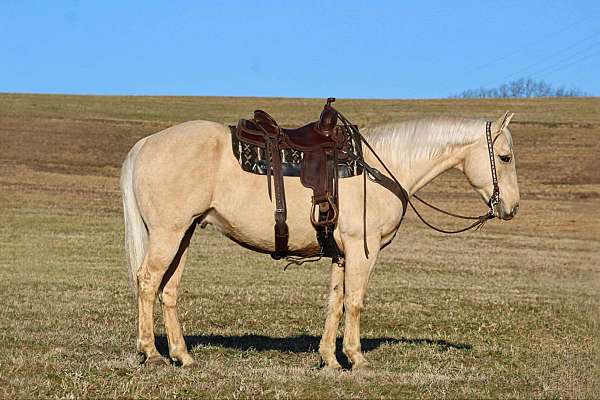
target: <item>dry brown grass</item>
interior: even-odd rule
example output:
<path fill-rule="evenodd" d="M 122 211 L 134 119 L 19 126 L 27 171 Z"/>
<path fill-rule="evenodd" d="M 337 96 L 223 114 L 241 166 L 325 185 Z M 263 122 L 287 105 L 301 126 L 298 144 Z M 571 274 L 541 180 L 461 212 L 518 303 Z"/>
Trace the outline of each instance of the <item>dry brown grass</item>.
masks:
<path fill-rule="evenodd" d="M 121 161 L 134 141 L 171 124 L 192 119 L 207 119 L 229 123 L 261 106 L 290 125 L 313 119 L 321 107 L 322 100 L 225 98 L 93 97 L 25 95 L 0 95 L 0 288 L 4 305 L 0 317 L 0 396 L 6 398 L 53 397 L 258 397 L 309 398 L 438 397 L 567 398 L 599 397 L 600 319 L 599 239 L 600 235 L 600 99 L 373 101 L 339 101 L 338 108 L 361 125 L 435 114 L 496 117 L 509 108 L 517 113 L 513 127 L 522 197 L 521 212 L 512 223 L 491 222 L 483 232 L 450 237 L 431 232 L 410 217 L 392 246 L 383 251 L 369 290 L 363 322 L 363 347 L 373 366 L 371 371 L 331 373 L 319 370 L 316 350 L 323 323 L 328 274 L 326 262 L 282 272 L 282 264 L 238 247 L 209 229 L 197 233 L 183 283 L 180 310 L 188 343 L 200 366 L 189 371 L 174 367 L 151 370 L 138 367 L 134 351 L 134 309 L 125 274 L 118 175 Z M 448 174 L 426 189 L 424 196 L 456 210 L 482 209 L 459 174 Z M 159 346 L 166 350 L 159 317 L 157 327 Z"/>

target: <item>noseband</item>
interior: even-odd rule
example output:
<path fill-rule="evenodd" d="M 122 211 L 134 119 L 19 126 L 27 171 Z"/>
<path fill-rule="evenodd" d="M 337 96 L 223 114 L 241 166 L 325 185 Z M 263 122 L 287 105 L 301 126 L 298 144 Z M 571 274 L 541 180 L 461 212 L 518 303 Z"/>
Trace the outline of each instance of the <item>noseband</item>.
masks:
<path fill-rule="evenodd" d="M 487 120 L 486 125 L 486 135 L 488 151 L 490 161 L 492 181 L 493 185 L 493 192 L 489 200 L 488 204 L 491 209 L 487 212 L 491 212 L 493 217 L 494 207 L 500 203 L 500 196 L 497 175 L 493 146 L 494 144 L 497 137 L 500 136 L 501 131 L 496 137 L 496 138 L 492 139 L 492 135 L 491 128 L 492 122 Z"/>

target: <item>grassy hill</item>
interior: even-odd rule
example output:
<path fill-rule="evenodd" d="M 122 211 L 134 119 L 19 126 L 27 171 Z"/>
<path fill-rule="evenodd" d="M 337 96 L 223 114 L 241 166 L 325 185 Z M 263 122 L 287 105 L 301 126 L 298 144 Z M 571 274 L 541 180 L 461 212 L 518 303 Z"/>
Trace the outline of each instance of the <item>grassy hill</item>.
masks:
<path fill-rule="evenodd" d="M 153 370 L 138 367 L 134 348 L 136 316 L 125 270 L 118 175 L 124 155 L 138 139 L 179 122 L 196 119 L 233 123 L 262 107 L 285 125 L 296 125 L 317 118 L 323 99 L 180 97 L 114 97 L 0 94 L 0 290 L 5 304 L 0 315 L 0 397 L 300 397 L 442 397 L 567 398 L 600 396 L 600 263 L 600 98 L 485 100 L 339 100 L 335 106 L 359 126 L 432 115 L 497 118 L 507 109 L 517 113 L 512 125 L 522 199 L 519 215 L 512 222 L 492 222 L 481 232 L 449 237 L 428 230 L 410 215 L 394 243 L 383 251 L 368 292 L 362 326 L 363 346 L 372 365 L 371 371 L 330 373 L 319 370 L 317 347 L 324 320 L 329 270 L 326 262 L 283 270 L 283 264 L 241 248 L 209 229 L 196 233 L 182 285 L 179 310 L 188 344 L 200 367 L 188 370 L 172 367 Z M 424 197 L 454 210 L 473 213 L 484 209 L 459 173 L 445 174 L 424 190 Z M 166 344 L 160 316 L 157 323 L 158 342 L 164 353 Z M 436 222 L 451 226 L 454 222 L 432 216 Z"/>

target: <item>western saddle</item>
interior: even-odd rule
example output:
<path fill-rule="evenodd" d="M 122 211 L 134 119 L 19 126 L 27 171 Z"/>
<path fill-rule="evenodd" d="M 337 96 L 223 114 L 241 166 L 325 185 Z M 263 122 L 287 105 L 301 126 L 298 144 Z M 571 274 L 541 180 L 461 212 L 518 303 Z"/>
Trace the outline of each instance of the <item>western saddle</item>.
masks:
<path fill-rule="evenodd" d="M 266 175 L 269 196 L 272 200 L 272 185 L 275 193 L 275 252 L 270 255 L 276 259 L 288 256 L 288 244 L 289 234 L 286 222 L 287 212 L 283 176 L 298 176 L 298 168 L 301 183 L 313 192 L 310 220 L 317 233 L 317 237 L 321 250 L 320 255 L 330 257 L 336 262 L 340 255 L 332 235 L 338 220 L 338 178 L 359 175 L 363 169 L 355 163 L 358 158 L 362 159 L 362 151 L 359 139 L 353 136 L 350 130 L 338 125 L 338 113 L 331 105 L 336 99 L 329 98 L 321 113 L 319 120 L 295 129 L 282 128 L 269 114 L 261 110 L 255 110 L 253 119 L 249 120 L 241 119 L 236 127 L 231 126 L 234 153 L 239 159 L 243 169 L 252 172 Z M 240 150 L 243 146 L 246 155 L 242 156 Z M 250 168 L 244 168 L 244 162 L 248 164 Z"/>

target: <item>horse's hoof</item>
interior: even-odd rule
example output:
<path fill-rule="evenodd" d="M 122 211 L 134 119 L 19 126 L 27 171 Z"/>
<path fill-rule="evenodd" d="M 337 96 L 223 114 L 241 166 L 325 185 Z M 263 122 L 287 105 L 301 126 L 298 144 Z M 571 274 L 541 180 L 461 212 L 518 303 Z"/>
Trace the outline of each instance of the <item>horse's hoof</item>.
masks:
<path fill-rule="evenodd" d="M 152 368 L 161 367 L 169 365 L 169 364 L 168 360 L 163 357 L 159 355 L 155 355 L 146 358 L 143 364 L 145 368 Z"/>
<path fill-rule="evenodd" d="M 352 365 L 352 371 L 362 371 L 369 370 L 370 368 L 370 363 L 365 360 L 360 362 L 359 362 Z"/>
<path fill-rule="evenodd" d="M 179 361 L 181 367 L 184 368 L 193 368 L 198 366 L 198 365 L 194 359 L 188 354 L 187 354 L 183 356 L 182 356 Z"/>
<path fill-rule="evenodd" d="M 195 361 L 192 361 L 192 362 L 184 364 L 181 364 L 181 368 L 194 370 L 200 367 L 200 364 Z"/>
<path fill-rule="evenodd" d="M 337 361 L 333 361 L 329 363 L 322 362 L 321 366 L 323 370 L 330 371 L 338 371 L 342 369 L 341 365 Z"/>
<path fill-rule="evenodd" d="M 321 356 L 319 365 L 318 366 L 319 369 L 335 371 L 333 370 L 339 370 L 342 368 L 341 366 L 334 355 L 329 355 L 329 354 L 325 356 Z"/>

